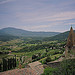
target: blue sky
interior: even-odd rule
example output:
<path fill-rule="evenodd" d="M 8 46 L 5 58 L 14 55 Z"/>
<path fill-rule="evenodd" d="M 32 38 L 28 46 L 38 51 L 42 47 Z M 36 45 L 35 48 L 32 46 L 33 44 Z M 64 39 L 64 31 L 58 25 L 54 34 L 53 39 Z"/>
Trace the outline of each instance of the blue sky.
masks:
<path fill-rule="evenodd" d="M 60 32 L 64 32 L 69 30 L 72 24 L 73 29 L 75 29 L 75 0 L 0 0 L 0 29 L 8 27 L 13 27 L 26 30 L 33 31 L 49 31 Z"/>

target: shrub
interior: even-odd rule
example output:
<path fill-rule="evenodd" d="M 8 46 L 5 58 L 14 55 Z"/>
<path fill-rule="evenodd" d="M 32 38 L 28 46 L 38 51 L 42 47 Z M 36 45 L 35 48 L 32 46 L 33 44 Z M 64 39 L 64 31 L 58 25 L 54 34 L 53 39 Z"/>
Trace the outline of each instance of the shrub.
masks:
<path fill-rule="evenodd" d="M 32 59 L 35 59 L 39 56 L 34 55 L 33 54 Z"/>
<path fill-rule="evenodd" d="M 59 70 L 55 73 L 58 75 L 60 74 L 63 75 L 75 75 L 75 59 L 68 59 L 70 60 L 65 60 L 62 62 L 60 68 L 59 66 Z"/>
<path fill-rule="evenodd" d="M 50 62 L 51 60 L 50 56 L 49 56 L 46 58 L 46 62 Z"/>
<path fill-rule="evenodd" d="M 48 67 L 44 69 L 44 73 L 41 75 L 53 75 L 53 71 L 54 73 L 57 69 L 58 68 L 54 68 Z"/>
<path fill-rule="evenodd" d="M 45 68 L 44 73 L 41 75 L 75 75 L 75 59 L 68 59 L 70 60 L 65 60 L 61 63 L 60 67 L 56 68 L 51 68 L 49 67 Z"/>
<path fill-rule="evenodd" d="M 47 55 L 47 53 L 43 53 L 41 57 L 42 58 L 46 57 Z"/>
<path fill-rule="evenodd" d="M 43 64 L 46 64 L 46 59 L 39 61 Z"/>

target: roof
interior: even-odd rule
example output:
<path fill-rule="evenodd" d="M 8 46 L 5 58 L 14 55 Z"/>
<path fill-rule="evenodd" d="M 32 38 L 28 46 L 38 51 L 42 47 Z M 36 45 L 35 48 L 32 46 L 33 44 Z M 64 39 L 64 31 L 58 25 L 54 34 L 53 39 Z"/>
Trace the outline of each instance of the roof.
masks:
<path fill-rule="evenodd" d="M 33 70 L 38 74 L 36 75 L 40 75 L 44 72 L 44 68 L 42 64 L 38 61 L 35 62 L 27 64 L 33 69 L 31 70 Z"/>
<path fill-rule="evenodd" d="M 0 75 L 37 75 L 35 72 L 35 71 L 30 68 L 23 68 L 21 69 L 16 69 L 3 72 L 0 72 Z"/>

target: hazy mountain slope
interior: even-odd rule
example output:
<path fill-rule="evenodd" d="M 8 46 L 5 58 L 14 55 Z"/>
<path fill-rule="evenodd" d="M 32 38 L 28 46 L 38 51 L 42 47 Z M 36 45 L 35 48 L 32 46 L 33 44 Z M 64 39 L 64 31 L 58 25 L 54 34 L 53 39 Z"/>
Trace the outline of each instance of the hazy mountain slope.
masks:
<path fill-rule="evenodd" d="M 5 28 L 0 30 L 0 35 L 4 35 L 7 34 L 15 36 L 19 36 L 30 37 L 49 37 L 59 34 L 59 32 L 33 32 L 20 29 L 12 28 L 8 27 L 10 28 Z"/>
<path fill-rule="evenodd" d="M 44 40 L 47 41 L 49 41 L 52 40 L 50 41 L 55 40 L 66 40 L 69 34 L 69 31 L 66 32 L 62 33 L 61 33 L 52 37 L 45 38 Z M 75 33 L 75 30 L 74 31 Z"/>
<path fill-rule="evenodd" d="M 20 37 L 9 35 L 0 35 L 0 41 L 7 41 L 19 38 Z"/>

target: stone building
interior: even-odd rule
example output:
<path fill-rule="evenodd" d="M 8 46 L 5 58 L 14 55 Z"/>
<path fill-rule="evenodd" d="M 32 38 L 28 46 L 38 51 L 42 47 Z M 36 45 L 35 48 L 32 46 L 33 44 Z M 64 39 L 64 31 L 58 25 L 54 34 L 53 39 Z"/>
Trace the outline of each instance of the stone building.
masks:
<path fill-rule="evenodd" d="M 65 49 L 65 57 L 70 56 L 68 55 L 73 55 L 70 53 L 75 53 L 75 34 L 72 27 L 71 27 L 67 41 L 67 43 Z"/>

